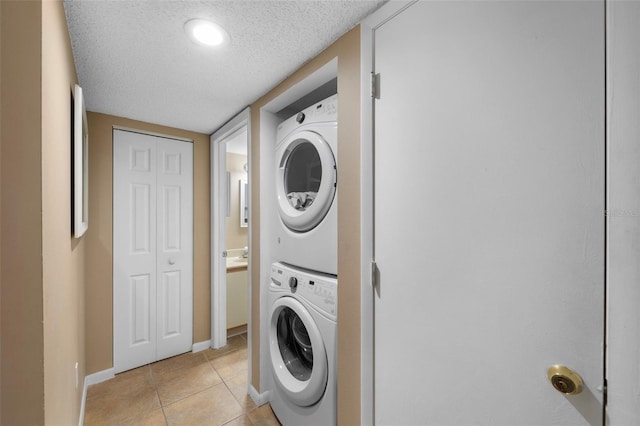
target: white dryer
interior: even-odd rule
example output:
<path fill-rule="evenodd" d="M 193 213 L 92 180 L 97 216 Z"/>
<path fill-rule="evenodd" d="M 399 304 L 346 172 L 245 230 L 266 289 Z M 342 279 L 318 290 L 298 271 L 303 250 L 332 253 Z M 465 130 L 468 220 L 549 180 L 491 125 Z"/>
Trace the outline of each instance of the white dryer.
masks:
<path fill-rule="evenodd" d="M 276 241 L 275 256 L 277 260 L 299 267 L 330 274 L 337 275 L 337 94 L 304 110 L 280 124 L 277 129 L 276 158 L 276 191 L 279 219 L 276 228 Z"/>
<path fill-rule="evenodd" d="M 272 266 L 268 303 L 270 308 L 269 333 L 269 349 L 273 383 L 271 393 L 271 405 L 274 412 L 283 425 L 334 425 L 337 421 L 336 349 L 337 345 L 337 278 L 328 274 L 321 274 L 295 268 L 275 262 Z"/>

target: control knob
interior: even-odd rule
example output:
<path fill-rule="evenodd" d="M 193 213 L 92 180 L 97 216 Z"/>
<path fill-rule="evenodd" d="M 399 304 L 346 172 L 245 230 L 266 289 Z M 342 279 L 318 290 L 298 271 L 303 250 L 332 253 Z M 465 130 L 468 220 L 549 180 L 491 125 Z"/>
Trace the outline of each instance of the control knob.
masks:
<path fill-rule="evenodd" d="M 291 289 L 292 292 L 294 292 L 297 290 L 298 280 L 296 277 L 290 277 L 289 280 L 289 285 Z"/>

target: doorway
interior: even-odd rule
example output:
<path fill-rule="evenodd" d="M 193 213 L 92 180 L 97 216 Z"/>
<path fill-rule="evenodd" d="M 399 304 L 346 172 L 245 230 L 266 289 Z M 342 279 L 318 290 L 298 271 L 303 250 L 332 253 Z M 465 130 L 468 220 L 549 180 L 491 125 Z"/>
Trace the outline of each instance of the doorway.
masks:
<path fill-rule="evenodd" d="M 250 274 L 249 255 L 251 227 L 250 218 L 250 187 L 249 183 L 250 163 L 249 142 L 250 138 L 249 109 L 246 109 L 211 136 L 211 181 L 212 195 L 211 278 L 211 348 L 216 349 L 226 345 L 228 337 L 246 332 L 249 338 L 250 308 Z"/>
<path fill-rule="evenodd" d="M 193 144 L 188 141 L 122 130 L 113 130 L 113 277 L 114 367 L 116 373 L 189 351 L 192 345 L 193 321 Z"/>
<path fill-rule="evenodd" d="M 226 153 L 227 198 L 228 204 L 226 223 L 226 281 L 227 285 L 226 302 L 227 336 L 231 337 L 235 335 L 246 333 L 248 321 L 248 210 L 248 157 L 247 146 L 248 136 L 246 127 L 242 127 L 225 139 Z"/>

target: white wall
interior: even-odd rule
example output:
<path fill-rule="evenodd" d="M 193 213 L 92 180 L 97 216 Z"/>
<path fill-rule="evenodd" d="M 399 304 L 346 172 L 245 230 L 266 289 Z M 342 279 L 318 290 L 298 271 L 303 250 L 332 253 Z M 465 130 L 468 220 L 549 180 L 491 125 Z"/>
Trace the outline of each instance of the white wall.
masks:
<path fill-rule="evenodd" d="M 608 194 L 608 230 L 609 246 L 608 269 L 608 301 L 607 372 L 609 393 L 608 398 L 608 423 L 612 425 L 640 424 L 640 192 L 640 2 L 620 1 L 608 1 L 607 72 L 608 161 L 609 171 Z"/>

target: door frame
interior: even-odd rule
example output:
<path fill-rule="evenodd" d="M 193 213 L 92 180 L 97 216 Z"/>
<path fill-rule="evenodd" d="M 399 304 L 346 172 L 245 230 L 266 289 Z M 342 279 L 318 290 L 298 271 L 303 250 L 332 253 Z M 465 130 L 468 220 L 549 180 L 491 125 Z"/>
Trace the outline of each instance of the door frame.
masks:
<path fill-rule="evenodd" d="M 361 415 L 361 424 L 375 425 L 375 363 L 374 345 L 375 293 L 373 285 L 376 272 L 373 267 L 374 251 L 374 134 L 374 99 L 372 95 L 374 63 L 374 33 L 378 28 L 419 0 L 391 0 L 361 22 L 361 56 L 360 60 L 361 80 L 361 171 L 362 175 L 361 200 L 361 257 L 360 261 L 361 273 L 361 397 L 360 405 Z"/>
<path fill-rule="evenodd" d="M 210 176 L 211 194 L 211 348 L 216 349 L 225 346 L 227 342 L 226 299 L 226 260 L 224 256 L 226 249 L 226 219 L 228 208 L 226 162 L 226 140 L 245 127 L 247 131 L 247 148 L 251 146 L 250 108 L 247 107 L 237 115 L 213 133 L 210 138 L 211 172 Z M 249 291 L 248 304 L 248 326 L 247 330 L 248 350 L 248 357 L 251 359 L 251 311 L 251 291 Z M 247 172 L 248 191 L 247 198 L 251 201 L 251 167 Z M 248 247 L 251 247 L 252 235 L 252 224 L 249 220 L 248 227 Z M 251 262 L 247 262 L 248 288 L 251 289 Z M 247 164 L 251 164 L 251 153 L 249 148 L 247 154 L 248 159 Z M 249 217 L 251 217 L 252 206 L 249 202 Z"/>

